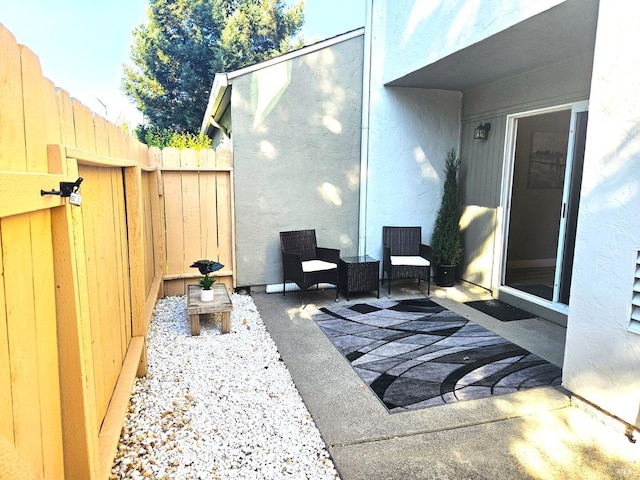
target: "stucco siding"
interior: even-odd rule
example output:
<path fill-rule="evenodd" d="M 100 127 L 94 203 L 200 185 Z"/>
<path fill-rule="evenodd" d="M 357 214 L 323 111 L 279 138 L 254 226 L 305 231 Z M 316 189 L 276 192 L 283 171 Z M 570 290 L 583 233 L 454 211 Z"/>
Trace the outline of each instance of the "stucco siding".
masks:
<path fill-rule="evenodd" d="M 237 285 L 262 285 L 282 282 L 279 231 L 316 228 L 319 245 L 341 249 L 343 255 L 357 254 L 363 53 L 363 40 L 360 36 L 234 78 L 232 85 L 232 108 L 234 164 L 237 273 Z"/>
<path fill-rule="evenodd" d="M 460 103 L 461 93 L 454 92 L 401 88 L 386 88 L 372 106 L 369 136 L 368 181 L 368 195 L 366 215 L 366 244 L 367 254 L 382 260 L 382 227 L 386 225 L 397 226 L 422 226 L 423 243 L 429 243 L 442 193 L 444 159 L 449 148 L 458 149 Z"/>
<path fill-rule="evenodd" d="M 384 48 L 375 50 L 384 57 L 383 81 L 387 82 L 430 64 L 499 32 L 513 25 L 561 3 L 561 0 L 538 0 L 534 2 L 524 2 L 520 0 L 482 0 L 471 2 L 467 0 L 428 1 L 404 0 L 375 0 L 373 14 L 378 27 L 376 31 L 377 35 L 385 37 Z"/>
<path fill-rule="evenodd" d="M 635 264 L 640 245 L 640 99 L 640 66 L 637 50 L 640 20 L 640 4 L 628 3 L 622 9 L 617 2 L 602 2 L 600 8 L 596 41 L 583 179 L 569 311 L 563 382 L 571 391 L 631 424 L 640 425 L 640 335 L 628 331 Z"/>

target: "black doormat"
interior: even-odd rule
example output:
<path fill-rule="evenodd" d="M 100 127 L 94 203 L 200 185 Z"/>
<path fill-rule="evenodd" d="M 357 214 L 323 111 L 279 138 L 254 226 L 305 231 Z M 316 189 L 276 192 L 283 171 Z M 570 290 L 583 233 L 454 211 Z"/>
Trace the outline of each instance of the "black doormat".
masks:
<path fill-rule="evenodd" d="M 405 301 L 382 300 L 363 304 L 323 308 L 313 313 L 313 319 L 358 374 L 391 413 L 412 410 L 467 400 L 489 397 L 541 386 L 561 385 L 561 369 L 500 336 L 428 299 Z"/>
<path fill-rule="evenodd" d="M 473 308 L 504 322 L 533 318 L 535 318 L 535 315 L 520 309 L 494 299 L 488 299 L 490 300 L 465 302 L 465 304 Z"/>

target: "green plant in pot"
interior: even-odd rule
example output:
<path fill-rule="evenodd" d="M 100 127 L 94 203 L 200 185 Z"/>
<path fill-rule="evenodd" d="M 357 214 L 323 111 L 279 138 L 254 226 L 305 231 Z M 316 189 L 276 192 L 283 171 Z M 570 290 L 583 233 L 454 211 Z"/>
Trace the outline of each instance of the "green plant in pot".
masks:
<path fill-rule="evenodd" d="M 213 301 L 213 294 L 212 285 L 216 282 L 216 278 L 209 275 L 225 267 L 221 263 L 214 261 L 203 259 L 205 260 L 199 260 L 193 263 L 190 267 L 193 268 L 198 268 L 199 272 L 205 276 L 199 279 L 198 284 L 202 287 L 201 294 L 201 301 Z"/>
<path fill-rule="evenodd" d="M 431 245 L 434 251 L 434 277 L 437 285 L 447 287 L 454 285 L 458 266 L 462 260 L 463 252 L 463 241 L 460 226 L 460 220 L 462 212 L 459 199 L 458 173 L 460 162 L 453 147 L 447 154 L 445 161 L 444 174 L 445 174 L 444 189 L 440 207 L 437 215 L 431 240 Z"/>

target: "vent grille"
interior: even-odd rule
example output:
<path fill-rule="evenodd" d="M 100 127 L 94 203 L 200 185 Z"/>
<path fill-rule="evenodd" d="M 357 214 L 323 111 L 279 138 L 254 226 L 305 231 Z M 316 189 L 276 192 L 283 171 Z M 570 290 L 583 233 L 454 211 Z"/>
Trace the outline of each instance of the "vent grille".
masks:
<path fill-rule="evenodd" d="M 282 286 L 282 282 L 277 284 L 272 284 L 266 285 L 265 289 L 266 293 L 282 293 L 283 289 Z M 285 285 L 285 292 L 296 291 L 300 291 L 300 289 L 295 283 L 287 282 Z M 323 289 L 334 289 L 335 285 L 324 283 L 318 284 L 318 288 Z"/>
<path fill-rule="evenodd" d="M 640 334 L 640 250 L 636 255 L 636 259 L 635 272 L 633 286 L 632 303 L 631 316 L 629 330 Z"/>

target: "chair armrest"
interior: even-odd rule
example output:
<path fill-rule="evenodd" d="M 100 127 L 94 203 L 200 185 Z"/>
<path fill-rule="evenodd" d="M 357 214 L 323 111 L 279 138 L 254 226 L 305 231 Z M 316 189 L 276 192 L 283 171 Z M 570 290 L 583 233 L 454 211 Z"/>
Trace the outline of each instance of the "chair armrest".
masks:
<path fill-rule="evenodd" d="M 433 249 L 430 245 L 420 244 L 419 250 L 420 256 L 427 259 L 432 263 L 433 261 Z"/>
<path fill-rule="evenodd" d="M 282 250 L 283 270 L 286 272 L 294 273 L 295 272 L 302 274 L 302 264 L 301 255 L 296 253 L 289 253 Z"/>
<path fill-rule="evenodd" d="M 340 255 L 340 251 L 341 250 L 337 249 L 318 247 L 316 249 L 316 255 L 319 259 L 330 262 L 334 263 L 338 265 Z"/>

